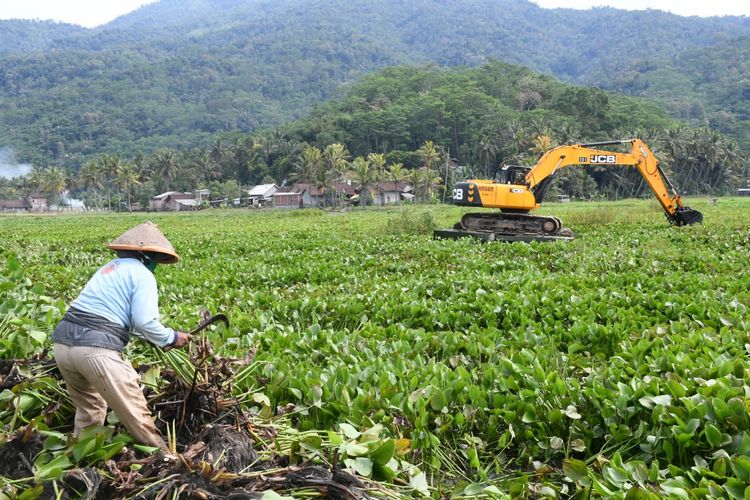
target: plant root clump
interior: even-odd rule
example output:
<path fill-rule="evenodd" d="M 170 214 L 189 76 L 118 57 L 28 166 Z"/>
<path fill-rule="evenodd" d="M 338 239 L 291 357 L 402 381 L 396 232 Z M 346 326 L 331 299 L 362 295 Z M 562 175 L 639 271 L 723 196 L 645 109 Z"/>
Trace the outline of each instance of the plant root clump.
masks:
<path fill-rule="evenodd" d="M 32 464 L 35 457 L 43 448 L 44 438 L 40 435 L 31 427 L 27 427 L 24 431 L 18 433 L 10 440 L 0 444 L 0 476 L 15 479 L 32 476 L 34 474 Z"/>
<path fill-rule="evenodd" d="M 325 466 L 305 462 L 289 465 L 289 455 L 276 453 L 268 447 L 279 431 L 275 426 L 254 420 L 252 415 L 242 410 L 242 403 L 248 401 L 232 395 L 235 372 L 252 362 L 252 354 L 241 360 L 218 357 L 205 342 L 191 353 L 189 361 L 194 368 L 190 377 L 180 376 L 174 368 L 163 371 L 162 378 L 165 382 L 158 393 L 152 387 L 145 390 L 158 416 L 157 424 L 164 435 L 171 436 L 175 454 L 157 453 L 147 457 L 128 447 L 111 459 L 91 464 L 80 463 L 77 468 L 65 470 L 54 491 L 51 480 L 35 487 L 42 496 L 91 499 L 134 498 L 258 499 L 268 490 L 291 492 L 301 489 L 331 498 L 352 499 L 369 498 L 365 485 L 357 478 L 332 466 Z M 0 447 L 0 476 L 16 479 L 34 477 L 34 459 L 43 450 L 44 438 L 33 425 L 28 425 Z M 26 378 L 9 379 L 15 372 L 15 364 L 4 364 L 6 378 L 11 385 L 27 383 Z M 50 368 L 48 359 L 29 364 L 30 370 Z M 152 368 L 144 366 L 142 373 Z"/>

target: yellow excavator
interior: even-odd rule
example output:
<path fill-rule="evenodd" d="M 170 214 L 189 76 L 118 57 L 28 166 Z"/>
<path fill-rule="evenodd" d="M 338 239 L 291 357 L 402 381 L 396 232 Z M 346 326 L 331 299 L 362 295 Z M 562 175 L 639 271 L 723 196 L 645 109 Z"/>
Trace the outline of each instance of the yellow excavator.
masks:
<path fill-rule="evenodd" d="M 468 213 L 451 229 L 435 231 L 435 236 L 441 238 L 452 238 L 470 236 L 489 241 L 499 240 L 510 241 L 548 241 L 572 239 L 574 235 L 569 228 L 565 228 L 557 217 L 529 215 L 529 212 L 540 207 L 556 172 L 562 168 L 575 165 L 616 166 L 632 166 L 638 169 L 663 208 L 669 223 L 679 226 L 702 223 L 702 213 L 685 206 L 652 152 L 640 138 L 558 146 L 550 150 L 533 166 L 503 166 L 496 171 L 493 180 L 469 180 L 457 183 L 453 191 L 453 204 L 464 206 L 501 209 L 498 213 Z M 601 150 L 602 146 L 630 144 L 630 152 L 616 152 Z"/>

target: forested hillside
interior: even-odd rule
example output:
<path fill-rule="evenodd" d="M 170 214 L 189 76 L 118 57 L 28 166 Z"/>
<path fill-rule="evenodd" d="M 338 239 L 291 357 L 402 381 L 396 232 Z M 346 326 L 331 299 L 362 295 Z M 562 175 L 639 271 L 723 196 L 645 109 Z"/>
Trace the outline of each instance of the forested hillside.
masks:
<path fill-rule="evenodd" d="M 672 60 L 648 61 L 635 62 L 615 78 L 600 82 L 601 86 L 633 95 L 655 98 L 667 108 L 673 115 L 689 122 L 706 124 L 715 129 L 735 137 L 746 152 L 750 149 L 750 36 L 729 41 L 718 47 L 687 50 Z"/>
<path fill-rule="evenodd" d="M 101 153 L 128 155 L 153 152 L 163 147 L 183 148 L 208 144 L 220 133 L 231 131 L 250 132 L 303 116 L 313 106 L 335 95 L 336 89 L 380 68 L 402 64 L 479 65 L 493 59 L 517 63 L 578 83 L 596 82 L 604 87 L 635 60 L 648 61 L 675 58 L 692 47 L 713 51 L 715 44 L 750 34 L 750 21 L 744 18 L 685 18 L 656 11 L 628 12 L 608 8 L 583 11 L 542 9 L 525 0 L 417 0 L 409 2 L 390 0 L 252 0 L 160 0 L 92 31 L 53 23 L 6 22 L 0 40 L 0 126 L 5 132 L 1 145 L 14 147 L 18 161 L 76 166 Z M 700 78 L 690 65 L 674 65 L 674 71 Z M 726 43 L 722 49 L 731 55 L 734 45 Z"/>
<path fill-rule="evenodd" d="M 89 32 L 85 28 L 68 24 L 43 21 L 0 20 L 0 54 L 20 54 L 43 50 L 48 50 L 64 40 L 73 38 L 77 35 L 85 35 Z"/>
<path fill-rule="evenodd" d="M 86 201 L 87 206 L 129 207 L 137 200 L 143 207 L 153 195 L 170 190 L 192 191 L 198 188 L 209 188 L 212 199 L 237 198 L 241 186 L 272 182 L 282 186 L 302 181 L 330 193 L 335 183 L 348 181 L 362 191 L 377 180 L 409 181 L 420 201 L 443 200 L 455 180 L 475 176 L 488 177 L 499 164 L 532 164 L 547 150 L 561 143 L 641 137 L 651 146 L 681 193 L 698 194 L 727 192 L 743 184 L 748 176 L 747 161 L 734 142 L 714 131 L 684 127 L 673 120 L 665 111 L 643 100 L 609 93 L 598 88 L 574 86 L 521 67 L 493 61 L 479 68 L 393 67 L 369 76 L 348 88 L 346 95 L 314 108 L 308 117 L 266 132 L 226 134 L 206 146 L 190 148 L 162 148 L 154 153 L 130 155 L 99 154 L 86 161 L 78 172 L 57 167 L 35 168 L 29 176 L 0 184 L 0 199 L 19 197 L 32 192 L 44 192 L 54 201 L 67 189 Z M 642 196 L 648 188 L 634 168 L 568 168 L 556 175 L 558 191 L 580 198 Z"/>

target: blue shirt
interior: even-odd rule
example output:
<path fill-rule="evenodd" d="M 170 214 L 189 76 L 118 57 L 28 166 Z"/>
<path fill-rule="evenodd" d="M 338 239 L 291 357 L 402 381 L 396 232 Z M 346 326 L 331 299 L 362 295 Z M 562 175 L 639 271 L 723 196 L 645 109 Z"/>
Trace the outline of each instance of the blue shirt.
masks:
<path fill-rule="evenodd" d="M 98 270 L 71 305 L 76 309 L 96 315 L 129 329 L 137 336 L 141 336 L 150 342 L 160 347 L 173 343 L 176 335 L 173 329 L 165 327 L 159 320 L 158 295 L 157 283 L 153 274 L 139 260 L 131 258 L 117 259 L 111 261 Z"/>

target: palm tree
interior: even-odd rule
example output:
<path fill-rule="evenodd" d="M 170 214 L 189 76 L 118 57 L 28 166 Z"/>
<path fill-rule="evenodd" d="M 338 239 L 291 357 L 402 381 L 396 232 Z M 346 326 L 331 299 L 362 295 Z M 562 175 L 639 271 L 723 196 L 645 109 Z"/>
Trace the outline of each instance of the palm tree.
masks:
<path fill-rule="evenodd" d="M 33 191 L 41 191 L 45 189 L 46 175 L 46 171 L 39 167 L 34 167 L 30 173 L 26 176 L 28 179 L 28 184 L 32 192 Z"/>
<path fill-rule="evenodd" d="M 549 150 L 554 147 L 554 143 L 549 135 L 542 134 L 535 137 L 531 150 L 534 155 L 533 161 L 540 157 Z"/>
<path fill-rule="evenodd" d="M 137 170 L 132 163 L 129 162 L 124 164 L 118 179 L 118 184 L 125 186 L 128 202 L 128 211 L 132 211 L 131 197 L 132 189 L 133 187 L 141 184 L 141 180 Z"/>
<path fill-rule="evenodd" d="M 423 167 L 419 170 L 422 170 L 422 177 L 424 181 L 425 189 L 425 197 L 428 202 L 432 199 L 432 191 L 440 186 L 442 182 L 442 178 L 440 177 L 438 172 L 435 170 Z"/>
<path fill-rule="evenodd" d="M 103 177 L 96 160 L 90 160 L 82 166 L 78 173 L 78 186 L 87 192 L 93 191 L 94 198 L 92 199 L 96 200 L 96 206 L 99 206 L 99 192 L 103 186 Z"/>
<path fill-rule="evenodd" d="M 498 153 L 500 152 L 500 148 L 488 136 L 484 136 L 477 145 L 477 152 L 479 159 L 484 165 L 485 178 L 489 178 L 491 174 L 490 169 L 490 164 L 494 162 Z"/>
<path fill-rule="evenodd" d="M 424 178 L 422 169 L 411 169 L 408 174 L 408 179 L 414 190 L 415 199 L 419 200 L 424 198 L 423 193 L 423 186 L 422 182 Z"/>
<path fill-rule="evenodd" d="M 440 156 L 437 149 L 432 141 L 428 140 L 424 144 L 417 152 L 423 163 L 423 169 L 427 172 L 431 171 L 433 163 L 439 160 Z M 428 200 L 431 193 L 431 188 L 426 184 L 425 183 L 424 190 Z M 427 184 L 429 176 L 424 174 L 423 179 Z"/>
<path fill-rule="evenodd" d="M 323 206 L 326 206 L 329 189 L 332 185 L 334 177 L 333 176 L 333 171 L 327 168 L 323 165 L 321 165 L 321 168 L 317 168 L 314 172 L 313 182 L 318 190 L 322 193 L 323 197 Z"/>
<path fill-rule="evenodd" d="M 68 177 L 64 169 L 60 167 L 50 167 L 44 173 L 44 189 L 52 194 L 52 198 L 55 202 L 59 202 L 61 195 L 66 189 L 68 185 Z"/>
<path fill-rule="evenodd" d="M 327 175 L 333 180 L 331 181 L 338 179 L 346 169 L 348 164 L 349 153 L 346 147 L 338 143 L 330 144 L 323 150 L 323 159 L 329 173 Z M 336 190 L 334 188 L 334 207 L 337 196 Z"/>
<path fill-rule="evenodd" d="M 294 164 L 291 176 L 293 182 L 308 183 L 315 179 L 317 171 L 324 168 L 322 154 L 321 150 L 314 146 L 307 145 L 304 150 L 299 160 Z"/>
<path fill-rule="evenodd" d="M 154 159 L 155 165 L 155 171 L 160 175 L 164 182 L 164 187 L 168 192 L 172 186 L 173 181 L 177 178 L 179 171 L 179 165 L 177 160 L 177 156 L 175 151 L 171 149 L 163 149 L 158 151 Z"/>
<path fill-rule="evenodd" d="M 366 160 L 362 157 L 357 157 L 351 164 L 351 169 L 350 171 L 353 175 L 354 180 L 360 191 L 360 201 L 362 206 L 366 206 L 368 201 L 372 199 L 369 190 L 369 188 L 378 180 L 379 176 L 378 171 L 373 167 L 371 163 Z"/>
<path fill-rule="evenodd" d="M 367 158 L 367 160 L 371 167 L 374 169 L 378 176 L 380 178 L 384 177 L 385 164 L 386 162 L 385 155 L 380 153 L 370 153 Z"/>
<path fill-rule="evenodd" d="M 120 175 L 122 168 L 122 163 L 119 157 L 115 155 L 103 154 L 97 160 L 98 169 L 107 184 L 108 202 L 108 207 L 111 212 L 111 183 Z"/>
<path fill-rule="evenodd" d="M 213 180 L 218 179 L 221 175 L 218 165 L 211 156 L 210 152 L 203 150 L 197 150 L 191 159 L 191 165 L 199 175 L 202 182 L 206 184 L 210 183 Z"/>
<path fill-rule="evenodd" d="M 395 163 L 389 166 L 388 175 L 396 185 L 397 190 L 399 183 L 404 181 L 408 178 L 409 172 L 404 168 L 402 163 Z M 397 204 L 400 204 L 400 195 L 398 201 L 397 199 Z"/>

